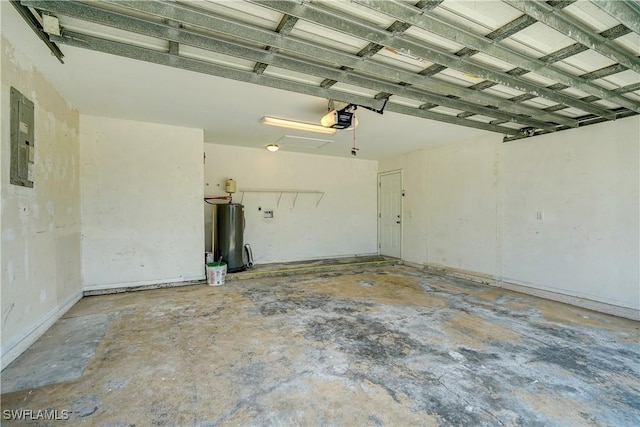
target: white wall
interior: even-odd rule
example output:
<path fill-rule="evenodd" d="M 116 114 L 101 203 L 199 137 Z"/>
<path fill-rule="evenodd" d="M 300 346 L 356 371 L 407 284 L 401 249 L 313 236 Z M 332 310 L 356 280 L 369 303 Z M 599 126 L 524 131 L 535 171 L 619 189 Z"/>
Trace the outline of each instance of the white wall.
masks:
<path fill-rule="evenodd" d="M 634 117 L 537 138 L 532 140 L 503 145 L 504 191 L 502 210 L 504 214 L 502 274 L 505 280 L 536 285 L 542 288 L 626 307 L 640 308 L 639 194 L 640 188 L 640 119 Z M 543 212 L 544 219 L 536 220 L 538 211 Z"/>
<path fill-rule="evenodd" d="M 405 216 L 414 215 L 413 219 L 405 218 L 403 234 L 405 259 L 410 262 L 472 273 L 494 280 L 495 284 L 506 282 L 636 310 L 640 309 L 640 215 L 639 208 L 640 178 L 640 119 L 635 117 L 503 144 L 497 136 L 420 151 L 380 162 L 380 171 L 403 169 L 405 181 Z M 543 219 L 537 220 L 537 212 L 542 212 Z"/>
<path fill-rule="evenodd" d="M 429 264 L 453 266 L 459 269 L 483 273 L 492 273 L 495 266 L 496 210 L 496 183 L 495 142 L 486 139 L 470 143 L 436 148 L 430 151 L 427 168 L 427 191 L 432 202 L 427 209 L 429 237 L 427 243 L 427 249 Z"/>
<path fill-rule="evenodd" d="M 80 119 L 82 206 L 82 281 L 85 289 L 101 289 L 203 279 L 204 236 L 202 207 L 203 201 L 203 130 L 82 115 Z"/>
<path fill-rule="evenodd" d="M 81 297 L 80 268 L 80 155 L 78 136 L 79 116 L 33 66 L 31 60 L 18 50 L 3 35 L 2 39 L 1 82 L 1 204 L 0 223 L 2 234 L 0 253 L 2 362 L 3 368 L 38 338 L 46 329 Z M 10 157 L 10 89 L 12 85 L 35 104 L 35 155 L 34 188 L 20 187 L 9 183 Z M 1 7 L 12 7 L 7 3 Z"/>
<path fill-rule="evenodd" d="M 279 151 L 272 154 L 265 149 L 254 149 L 212 144 L 204 144 L 207 158 L 205 169 L 205 195 L 210 196 L 224 196 L 224 180 L 232 177 L 237 183 L 237 189 L 276 189 L 315 190 L 325 192 L 317 207 L 319 194 L 299 193 L 294 203 L 295 194 L 283 194 L 278 205 L 279 193 L 246 193 L 242 198 L 240 193 L 235 195 L 234 202 L 242 202 L 245 208 L 246 227 L 244 241 L 252 246 L 255 264 L 263 263 L 312 259 L 377 253 L 376 187 L 377 173 L 377 162 Z M 205 216 L 207 235 L 211 232 L 211 207 L 205 206 Z M 266 220 L 263 216 L 264 210 L 274 210 L 274 218 Z M 210 237 L 206 243 L 210 248 Z"/>

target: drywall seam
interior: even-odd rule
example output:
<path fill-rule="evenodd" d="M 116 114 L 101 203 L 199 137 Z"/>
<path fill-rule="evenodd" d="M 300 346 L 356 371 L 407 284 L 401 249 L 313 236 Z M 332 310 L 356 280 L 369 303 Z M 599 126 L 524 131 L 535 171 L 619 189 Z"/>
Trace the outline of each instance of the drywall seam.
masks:
<path fill-rule="evenodd" d="M 67 299 L 44 315 L 40 321 L 22 334 L 15 338 L 2 348 L 1 365 L 1 370 L 6 367 L 28 348 L 32 345 L 58 320 L 65 314 L 81 299 L 83 295 L 81 291 L 77 291 L 68 297 Z"/>
<path fill-rule="evenodd" d="M 424 191 L 424 199 L 427 206 L 425 210 L 424 217 L 424 228 L 425 226 L 424 235 L 424 256 L 423 263 L 429 263 L 429 244 L 431 229 L 429 225 L 430 216 L 431 214 L 429 206 L 430 202 L 430 198 L 429 183 L 430 176 L 429 175 L 431 167 L 430 157 L 427 157 L 425 163 L 425 168 L 426 170 L 423 176 L 424 181 L 423 185 Z"/>
<path fill-rule="evenodd" d="M 496 172 L 496 229 L 495 252 L 494 278 L 498 284 L 502 284 L 504 267 L 503 262 L 504 230 L 505 210 L 504 206 L 505 192 L 505 168 L 503 152 L 500 146 L 495 150 L 496 166 L 495 164 Z"/>
<path fill-rule="evenodd" d="M 502 288 L 529 295 L 575 306 L 603 313 L 634 320 L 640 320 L 640 310 L 628 307 L 592 300 L 588 298 L 564 294 L 546 289 L 542 289 L 502 279 L 496 281 L 492 276 L 470 271 L 460 270 L 445 266 L 436 264 L 428 264 L 424 268 L 431 273 L 440 274 L 450 277 L 458 278 L 499 288 Z"/>

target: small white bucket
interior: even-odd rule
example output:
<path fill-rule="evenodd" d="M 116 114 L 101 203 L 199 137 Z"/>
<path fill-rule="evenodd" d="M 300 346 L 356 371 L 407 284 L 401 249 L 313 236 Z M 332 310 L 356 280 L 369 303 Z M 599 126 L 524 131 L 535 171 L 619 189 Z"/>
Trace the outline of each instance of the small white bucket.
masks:
<path fill-rule="evenodd" d="M 209 285 L 216 286 L 223 285 L 225 282 L 225 278 L 227 270 L 227 266 L 226 263 L 220 262 L 221 263 L 215 262 L 217 263 L 207 263 L 207 282 Z"/>

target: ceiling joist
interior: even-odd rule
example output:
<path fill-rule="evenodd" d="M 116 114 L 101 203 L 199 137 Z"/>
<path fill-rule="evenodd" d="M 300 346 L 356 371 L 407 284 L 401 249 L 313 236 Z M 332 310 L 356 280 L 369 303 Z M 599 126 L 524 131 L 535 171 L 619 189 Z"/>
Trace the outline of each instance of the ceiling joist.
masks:
<path fill-rule="evenodd" d="M 504 2 L 556 30 L 571 37 L 578 42 L 628 68 L 636 72 L 640 72 L 640 59 L 631 55 L 615 44 L 608 43 L 607 39 L 588 29 L 569 16 L 560 12 L 546 4 L 542 2 L 519 0 L 503 0 Z"/>
<path fill-rule="evenodd" d="M 574 8 L 584 4 L 569 0 L 530 1 L 512 0 L 491 3 L 491 8 L 503 14 L 501 23 L 478 32 L 479 18 L 465 12 L 465 6 L 441 0 L 421 0 L 411 4 L 398 0 L 353 0 L 349 3 L 287 0 L 254 0 L 225 2 L 104 0 L 91 2 L 23 0 L 16 5 L 32 12 L 58 16 L 62 27 L 62 35 L 45 37 L 50 45 L 63 44 L 294 92 L 380 109 L 383 102 L 387 111 L 505 134 L 511 140 L 587 125 L 640 113 L 640 63 L 636 53 L 628 49 L 631 35 L 640 34 L 640 7 L 632 2 L 591 0 L 591 19 L 605 19 L 609 24 L 596 31 L 577 18 Z M 572 44 L 560 43 L 543 49 L 523 44 L 519 35 L 537 22 L 576 41 Z M 572 59 L 591 51 L 614 61 L 592 66 L 575 67 Z M 195 48 L 229 60 L 213 60 L 188 54 Z M 415 39 L 415 30 L 432 34 L 439 39 Z M 105 27 L 117 29 L 118 35 L 105 31 Z M 326 41 L 316 38 L 326 32 Z M 523 14 L 514 18 L 514 9 Z M 150 44 L 142 40 L 158 40 Z"/>
<path fill-rule="evenodd" d="M 178 43 L 254 61 L 259 64 L 272 65 L 289 70 L 312 75 L 373 90 L 401 96 L 423 102 L 431 102 L 452 108 L 471 111 L 477 114 L 490 115 L 503 120 L 552 131 L 556 127 L 542 121 L 509 114 L 444 96 L 362 76 L 342 70 L 314 64 L 282 55 L 273 50 L 265 50 L 249 47 L 226 41 L 218 40 L 189 31 L 124 15 L 114 12 L 99 9 L 87 4 L 55 2 L 45 2 L 33 1 L 32 4 L 52 12 L 60 13 L 77 18 L 87 19 L 100 24 L 125 28 L 136 33 L 168 40 L 172 43 Z"/>
<path fill-rule="evenodd" d="M 617 94 L 612 94 L 601 87 L 591 84 L 585 79 L 548 66 L 545 62 L 530 58 L 514 50 L 496 43 L 492 40 L 472 33 L 434 17 L 424 14 L 416 14 L 411 5 L 391 0 L 352 0 L 358 3 L 388 15 L 394 18 L 408 22 L 415 26 L 443 37 L 453 39 L 469 48 L 473 48 L 475 53 L 480 52 L 487 54 L 499 59 L 513 64 L 527 71 L 536 73 L 540 75 L 599 97 L 617 103 L 640 113 L 640 106 Z"/>
<path fill-rule="evenodd" d="M 391 47 L 400 51 L 426 59 L 446 67 L 486 79 L 520 91 L 527 92 L 601 116 L 613 119 L 614 115 L 602 108 L 581 101 L 566 95 L 535 85 L 529 81 L 512 76 L 506 73 L 482 66 L 465 58 L 462 58 L 435 47 L 430 47 L 422 43 L 389 33 L 370 24 L 363 23 L 355 17 L 344 17 L 315 5 L 306 3 L 301 4 L 293 0 L 249 0 L 253 2 L 267 8 L 296 16 L 301 19 L 309 21 L 346 34 L 351 34 L 368 41 Z"/>
<path fill-rule="evenodd" d="M 608 0 L 591 0 L 595 5 L 608 13 L 634 32 L 640 35 L 640 3 L 630 1 Z"/>
<path fill-rule="evenodd" d="M 143 61 L 221 77 L 299 93 L 369 107 L 373 109 L 380 109 L 384 106 L 382 101 L 362 96 L 331 89 L 327 89 L 270 76 L 232 68 L 196 59 L 184 57 L 175 57 L 169 54 L 150 49 L 72 32 L 67 32 L 62 36 L 51 36 L 52 40 L 61 44 L 90 49 L 101 52 Z M 404 106 L 387 104 L 384 109 L 401 113 L 494 132 L 515 135 L 519 131 L 503 127 L 454 117 Z"/>

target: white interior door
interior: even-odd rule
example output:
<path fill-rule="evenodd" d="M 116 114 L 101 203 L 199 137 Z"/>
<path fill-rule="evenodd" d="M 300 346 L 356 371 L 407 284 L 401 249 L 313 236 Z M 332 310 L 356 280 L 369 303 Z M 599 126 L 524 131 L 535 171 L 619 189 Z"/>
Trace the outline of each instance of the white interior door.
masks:
<path fill-rule="evenodd" d="M 402 173 L 400 171 L 390 173 L 380 174 L 378 178 L 378 214 L 379 234 L 378 232 L 380 254 L 393 257 L 401 258 L 402 231 Z"/>

